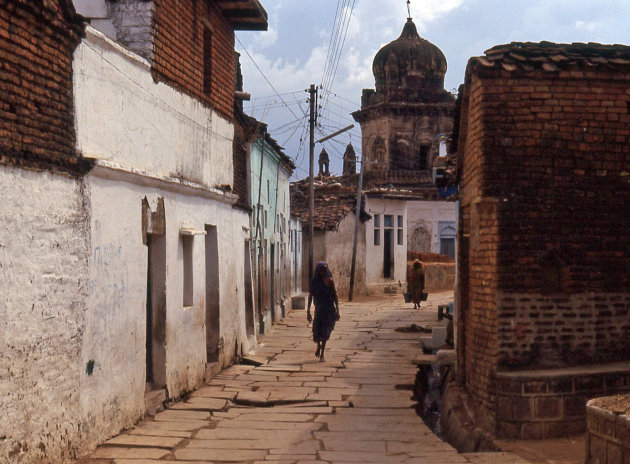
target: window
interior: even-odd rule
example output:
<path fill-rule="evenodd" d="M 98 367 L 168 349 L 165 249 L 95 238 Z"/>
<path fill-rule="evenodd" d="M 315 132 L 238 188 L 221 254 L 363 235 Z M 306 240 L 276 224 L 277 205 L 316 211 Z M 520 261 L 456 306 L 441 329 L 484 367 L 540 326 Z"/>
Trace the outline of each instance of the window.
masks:
<path fill-rule="evenodd" d="M 374 228 L 379 228 L 380 226 L 380 215 L 378 214 L 374 214 Z"/>
<path fill-rule="evenodd" d="M 403 221 L 403 216 L 399 215 L 397 217 L 397 244 L 399 245 L 403 245 L 404 234 Z"/>
<path fill-rule="evenodd" d="M 429 168 L 429 153 L 430 145 L 426 144 L 424 144 L 420 146 L 419 157 L 419 168 L 420 170 L 424 170 Z"/>
<path fill-rule="evenodd" d="M 455 239 L 453 238 L 442 238 L 440 241 L 440 254 L 446 255 L 454 259 L 455 259 Z"/>
<path fill-rule="evenodd" d="M 393 216 L 391 215 L 384 215 L 384 227 L 389 228 L 393 227 Z"/>
<path fill-rule="evenodd" d="M 397 226 L 398 228 L 402 228 L 403 226 L 403 216 L 399 215 L 398 217 L 397 215 Z"/>
<path fill-rule="evenodd" d="M 194 236 L 182 236 L 183 254 L 183 306 L 188 307 L 193 306 L 194 302 L 193 295 L 193 243 Z"/>
<path fill-rule="evenodd" d="M 374 232 L 374 246 L 380 246 L 380 229 L 376 229 L 375 227 Z"/>
<path fill-rule="evenodd" d="M 212 33 L 210 29 L 206 27 L 203 34 L 203 83 L 204 93 L 208 95 L 212 94 Z"/>

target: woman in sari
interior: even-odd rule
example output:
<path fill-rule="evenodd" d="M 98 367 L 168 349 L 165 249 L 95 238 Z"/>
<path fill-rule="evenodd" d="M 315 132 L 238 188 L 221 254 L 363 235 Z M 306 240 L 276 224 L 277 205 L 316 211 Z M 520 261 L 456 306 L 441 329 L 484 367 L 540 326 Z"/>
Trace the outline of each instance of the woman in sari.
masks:
<path fill-rule="evenodd" d="M 422 293 L 424 292 L 425 280 L 425 276 L 424 269 L 420 260 L 416 258 L 408 272 L 408 280 L 407 278 L 408 286 L 407 290 L 411 295 L 411 299 L 414 304 L 414 309 L 419 308 L 422 298 Z"/>
<path fill-rule="evenodd" d="M 324 352 L 326 344 L 334 328 L 336 322 L 340 317 L 338 300 L 331 272 L 326 262 L 321 261 L 317 263 L 311 283 L 308 301 L 307 318 L 308 322 L 313 321 L 313 341 L 318 345 L 314 356 L 319 357 L 320 361 L 324 362 Z M 313 301 L 315 305 L 315 314 L 313 320 L 310 309 Z"/>

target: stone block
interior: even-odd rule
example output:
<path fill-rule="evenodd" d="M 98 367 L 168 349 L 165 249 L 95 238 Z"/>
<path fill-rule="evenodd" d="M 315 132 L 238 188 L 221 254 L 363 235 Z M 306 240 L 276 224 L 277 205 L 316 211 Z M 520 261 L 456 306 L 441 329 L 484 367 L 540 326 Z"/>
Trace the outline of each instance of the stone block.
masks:
<path fill-rule="evenodd" d="M 565 437 L 575 435 L 584 432 L 585 426 L 584 421 L 577 420 L 563 421 L 549 421 L 544 423 L 544 435 L 546 439 Z"/>
<path fill-rule="evenodd" d="M 544 422 L 529 422 L 527 423 L 523 423 L 521 429 L 521 439 L 528 440 L 540 440 L 544 438 Z"/>
<path fill-rule="evenodd" d="M 562 413 L 562 398 L 558 397 L 540 397 L 535 399 L 535 418 L 557 418 L 561 417 Z"/>
<path fill-rule="evenodd" d="M 606 446 L 606 457 L 607 459 L 606 464 L 623 464 L 623 453 L 622 448 L 619 444 L 611 442 L 612 441 L 607 441 Z"/>
<path fill-rule="evenodd" d="M 602 376 L 581 376 L 583 377 L 578 377 L 574 380 L 575 388 L 575 392 L 584 392 L 593 393 L 604 389 L 604 380 Z"/>
<path fill-rule="evenodd" d="M 572 379 L 568 378 L 562 378 L 558 379 L 554 379 L 550 380 L 548 384 L 550 393 L 569 393 L 573 392 L 573 383 Z"/>
<path fill-rule="evenodd" d="M 593 462 L 606 463 L 606 442 L 602 439 L 592 434 L 588 434 L 587 439 L 587 462 Z"/>
<path fill-rule="evenodd" d="M 522 394 L 522 383 L 518 381 L 500 380 L 498 383 L 498 391 L 505 393 L 511 393 Z"/>
<path fill-rule="evenodd" d="M 531 419 L 533 410 L 532 405 L 533 399 L 527 398 L 517 398 L 515 401 L 515 419 L 521 421 L 527 421 Z"/>
<path fill-rule="evenodd" d="M 621 443 L 625 444 L 627 451 L 630 455 L 630 416 L 626 415 L 618 415 L 617 420 L 615 434 L 615 439 Z"/>
<path fill-rule="evenodd" d="M 523 387 L 525 389 L 523 390 L 525 395 L 542 394 L 547 393 L 547 383 L 544 381 L 526 381 Z"/>
<path fill-rule="evenodd" d="M 514 420 L 514 400 L 510 397 L 499 396 L 497 400 L 497 415 L 499 420 L 505 420 L 510 421 Z"/>
<path fill-rule="evenodd" d="M 615 436 L 616 420 L 617 419 L 615 415 L 609 411 L 598 408 L 589 407 L 589 429 L 600 435 L 609 437 L 611 438 Z"/>
<path fill-rule="evenodd" d="M 585 418 L 585 413 L 586 397 L 579 395 L 573 395 L 571 396 L 567 396 L 563 398 L 563 414 L 565 418 L 570 417 L 578 417 Z"/>
<path fill-rule="evenodd" d="M 497 438 L 504 439 L 509 439 L 507 438 L 516 439 L 521 439 L 521 423 L 515 422 L 499 421 L 497 425 Z"/>

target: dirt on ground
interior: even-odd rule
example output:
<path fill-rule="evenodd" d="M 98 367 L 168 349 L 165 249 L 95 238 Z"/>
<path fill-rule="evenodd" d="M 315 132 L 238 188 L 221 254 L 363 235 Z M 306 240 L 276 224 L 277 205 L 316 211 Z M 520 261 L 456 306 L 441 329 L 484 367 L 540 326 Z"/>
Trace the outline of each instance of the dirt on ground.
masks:
<path fill-rule="evenodd" d="M 530 461 L 530 462 L 540 464 L 584 464 L 585 460 L 585 446 L 586 441 L 585 434 L 564 438 L 541 440 L 496 440 L 495 443 L 502 451 L 510 452 Z"/>

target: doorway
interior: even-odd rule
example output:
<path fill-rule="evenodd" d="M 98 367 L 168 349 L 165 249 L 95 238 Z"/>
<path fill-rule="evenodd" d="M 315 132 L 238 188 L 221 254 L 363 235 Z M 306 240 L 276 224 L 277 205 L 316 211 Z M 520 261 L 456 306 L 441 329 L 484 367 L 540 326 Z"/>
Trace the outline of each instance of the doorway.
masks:
<path fill-rule="evenodd" d="M 245 312 L 246 332 L 247 336 L 255 334 L 255 320 L 253 302 L 252 279 L 251 257 L 250 242 L 249 240 L 245 240 L 244 249 L 244 282 Z"/>
<path fill-rule="evenodd" d="M 205 229 L 206 233 L 205 238 L 205 260 L 206 280 L 205 285 L 206 313 L 205 317 L 206 329 L 206 344 L 207 362 L 214 362 L 218 361 L 220 345 L 220 295 L 219 291 L 220 285 L 218 250 L 218 238 L 216 226 L 206 224 Z"/>
<path fill-rule="evenodd" d="M 384 253 L 383 272 L 384 278 L 392 278 L 393 276 L 393 237 L 393 229 L 384 229 Z"/>
<path fill-rule="evenodd" d="M 147 248 L 147 280 L 146 311 L 146 376 L 147 390 L 153 390 L 163 388 L 166 384 L 166 257 L 166 244 L 165 235 L 155 235 L 147 234 L 146 242 Z"/>
<path fill-rule="evenodd" d="M 276 294 L 275 281 L 276 283 L 275 274 L 276 269 L 275 256 L 275 243 L 270 243 L 270 274 L 269 278 L 270 280 L 269 284 L 270 292 L 270 304 L 271 318 L 272 322 L 275 322 L 275 298 Z"/>

